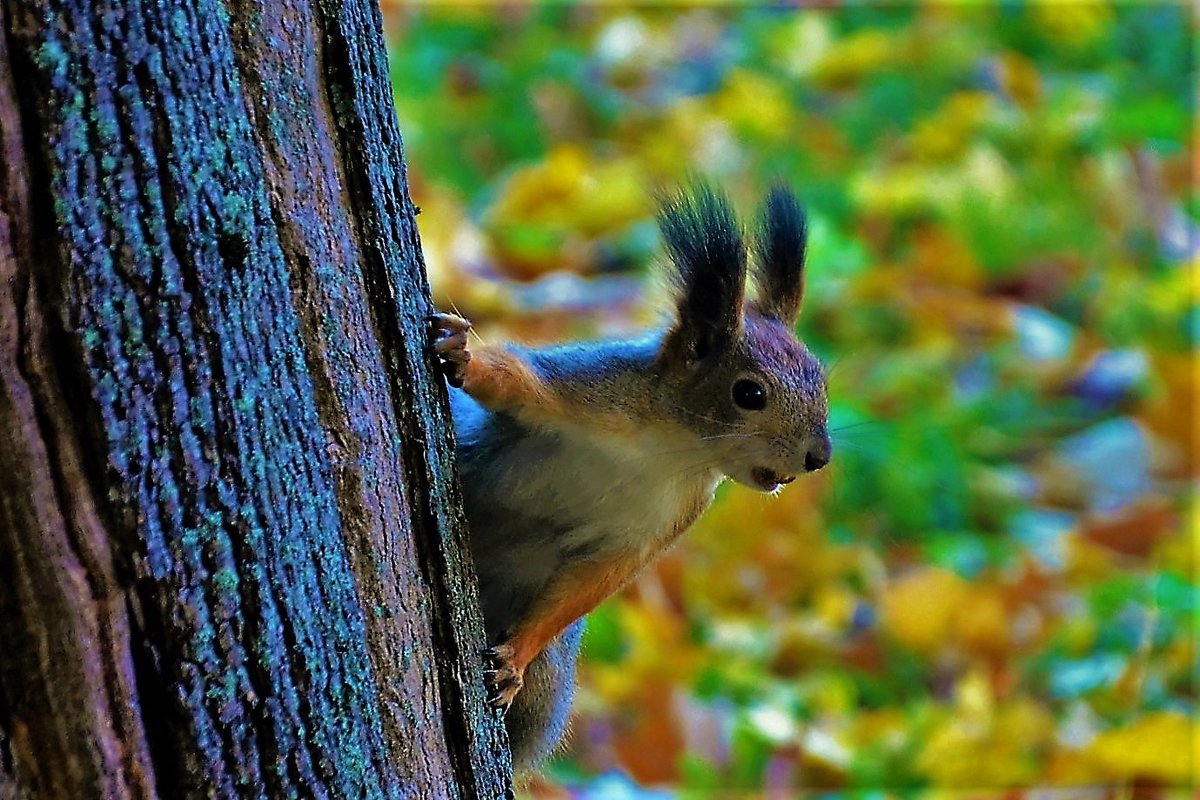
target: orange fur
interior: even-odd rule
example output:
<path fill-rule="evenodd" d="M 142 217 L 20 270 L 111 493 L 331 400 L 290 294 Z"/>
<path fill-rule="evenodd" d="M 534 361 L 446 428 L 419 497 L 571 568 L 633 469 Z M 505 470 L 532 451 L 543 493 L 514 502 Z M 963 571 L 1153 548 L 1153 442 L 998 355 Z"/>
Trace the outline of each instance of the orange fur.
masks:
<path fill-rule="evenodd" d="M 516 409 L 534 407 L 553 412 L 558 403 L 552 394 L 528 365 L 517 356 L 499 347 L 483 345 L 471 349 L 471 360 L 467 362 L 463 389 L 487 408 L 495 409 L 506 408 Z"/>
<path fill-rule="evenodd" d="M 708 504 L 705 494 L 701 492 L 683 506 L 669 534 L 651 551 L 617 554 L 602 560 L 593 558 L 569 565 L 546 590 L 542 600 L 529 613 L 516 630 L 511 633 L 504 642 L 514 648 L 513 665 L 521 671 L 562 631 L 620 589 L 650 561 L 660 556 L 678 536 L 687 530 Z"/>
<path fill-rule="evenodd" d="M 560 385 L 548 384 L 542 380 L 528 363 L 519 356 L 501 347 L 483 345 L 471 348 L 471 359 L 466 362 L 463 390 L 489 410 L 505 410 L 533 423 L 586 421 L 586 428 L 632 437 L 641 436 L 646 424 L 635 419 L 619 408 L 608 409 L 594 405 L 594 396 L 573 396 Z"/>
<path fill-rule="evenodd" d="M 517 629 L 508 636 L 506 642 L 516 651 L 512 663 L 522 671 L 553 639 L 575 621 L 595 608 L 598 604 L 617 591 L 646 563 L 646 557 L 623 554 L 602 561 L 590 560 L 572 565 L 557 577 L 541 600 Z"/>

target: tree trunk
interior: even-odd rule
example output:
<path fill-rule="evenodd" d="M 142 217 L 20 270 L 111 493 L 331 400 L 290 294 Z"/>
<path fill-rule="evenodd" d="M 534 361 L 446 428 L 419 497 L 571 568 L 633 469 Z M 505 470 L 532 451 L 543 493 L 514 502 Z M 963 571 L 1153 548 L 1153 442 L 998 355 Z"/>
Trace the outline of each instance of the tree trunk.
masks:
<path fill-rule="evenodd" d="M 392 102 L 378 10 L 373 0 L 57 0 L 41 3 L 0 0 L 0 345 L 0 796 L 35 798 L 184 797 L 498 797 L 508 792 L 507 757 L 500 721 L 485 707 L 480 652 L 483 638 L 456 487 L 446 398 L 424 344 L 429 299 Z"/>

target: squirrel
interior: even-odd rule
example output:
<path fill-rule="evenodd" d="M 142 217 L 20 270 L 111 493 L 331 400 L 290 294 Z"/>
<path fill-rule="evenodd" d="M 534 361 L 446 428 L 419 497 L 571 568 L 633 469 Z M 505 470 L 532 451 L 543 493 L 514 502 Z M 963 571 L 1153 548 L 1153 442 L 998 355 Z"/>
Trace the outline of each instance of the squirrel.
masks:
<path fill-rule="evenodd" d="M 491 705 L 504 710 L 516 774 L 529 775 L 558 747 L 567 727 L 584 616 L 667 550 L 710 504 L 717 486 L 725 477 L 761 492 L 776 493 L 799 474 L 822 469 L 831 458 L 825 376 L 819 362 L 792 332 L 803 298 L 807 223 L 795 194 L 779 184 L 768 191 L 750 247 L 726 196 L 704 183 L 664 198 L 657 216 L 674 291 L 674 320 L 665 328 L 632 340 L 575 343 L 542 349 L 468 343 L 469 321 L 450 313 L 430 316 L 432 347 L 448 383 L 457 441 L 457 460 L 489 647 L 485 676 Z M 753 255 L 754 297 L 746 298 L 749 250 Z"/>

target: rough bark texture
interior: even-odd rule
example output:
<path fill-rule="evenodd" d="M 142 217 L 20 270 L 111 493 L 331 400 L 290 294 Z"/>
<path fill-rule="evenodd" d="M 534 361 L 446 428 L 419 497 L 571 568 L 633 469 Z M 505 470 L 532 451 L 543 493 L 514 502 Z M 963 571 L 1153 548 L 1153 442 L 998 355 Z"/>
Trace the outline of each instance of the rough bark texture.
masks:
<path fill-rule="evenodd" d="M 65 0 L 42 4 L 0 0 L 5 34 L 0 44 L 0 641 L 0 791 L 36 797 L 497 797 L 509 787 L 502 728 L 485 706 L 479 650 L 483 639 L 451 468 L 452 447 L 444 396 L 424 347 L 428 295 L 392 104 L 378 11 L 370 0 L 179 0 Z"/>

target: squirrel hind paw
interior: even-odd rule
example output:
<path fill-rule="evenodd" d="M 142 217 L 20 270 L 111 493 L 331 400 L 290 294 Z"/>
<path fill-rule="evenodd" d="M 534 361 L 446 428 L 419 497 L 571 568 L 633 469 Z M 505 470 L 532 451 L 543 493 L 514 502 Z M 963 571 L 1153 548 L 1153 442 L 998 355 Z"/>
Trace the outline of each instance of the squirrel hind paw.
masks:
<path fill-rule="evenodd" d="M 454 314 L 438 313 L 430 316 L 431 340 L 434 352 L 438 359 L 441 371 L 449 384 L 460 389 L 465 381 L 467 363 L 472 358 L 468 345 L 468 332 L 471 328 L 471 323 L 463 317 Z"/>
<path fill-rule="evenodd" d="M 488 704 L 496 708 L 507 709 L 523 686 L 523 670 L 518 668 L 513 662 L 515 651 L 511 645 L 499 644 L 485 651 L 484 656 L 489 666 L 485 673 L 485 684 L 488 691 Z"/>

